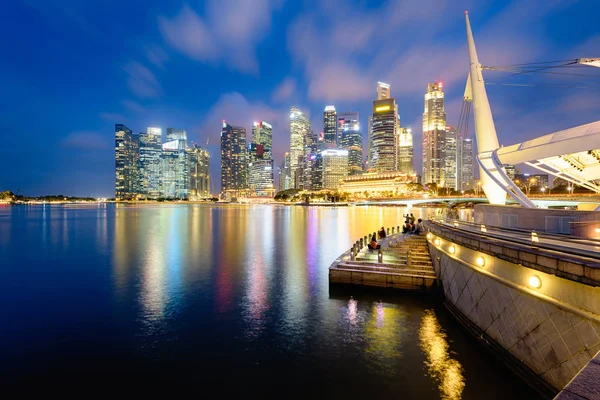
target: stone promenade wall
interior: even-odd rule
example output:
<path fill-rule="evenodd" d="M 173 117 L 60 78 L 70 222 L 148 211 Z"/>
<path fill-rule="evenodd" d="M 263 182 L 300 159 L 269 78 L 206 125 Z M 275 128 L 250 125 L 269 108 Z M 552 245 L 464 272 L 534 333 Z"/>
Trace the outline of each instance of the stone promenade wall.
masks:
<path fill-rule="evenodd" d="M 429 223 L 430 235 L 427 239 L 434 267 L 447 302 L 465 318 L 482 340 L 492 346 L 502 348 L 510 359 L 520 364 L 523 374 L 531 376 L 556 391 L 561 390 L 600 349 L 600 293 L 598 269 L 589 260 L 573 258 L 516 245 L 483 239 L 476 235 Z M 542 284 L 539 288 L 531 284 L 535 278 Z"/>

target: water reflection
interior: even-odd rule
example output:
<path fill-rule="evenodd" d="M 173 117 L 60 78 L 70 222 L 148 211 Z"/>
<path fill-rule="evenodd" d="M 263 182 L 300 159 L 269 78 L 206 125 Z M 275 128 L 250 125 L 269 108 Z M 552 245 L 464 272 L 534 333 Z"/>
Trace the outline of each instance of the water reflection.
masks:
<path fill-rule="evenodd" d="M 451 400 L 461 398 L 465 383 L 463 375 L 463 369 L 460 363 L 451 357 L 449 350 L 449 345 L 446 339 L 446 335 L 442 330 L 440 325 L 433 311 L 426 310 L 421 322 L 419 332 L 420 346 L 426 355 L 426 359 L 425 363 L 428 368 L 430 376 L 434 378 L 438 384 L 441 398 Z"/>

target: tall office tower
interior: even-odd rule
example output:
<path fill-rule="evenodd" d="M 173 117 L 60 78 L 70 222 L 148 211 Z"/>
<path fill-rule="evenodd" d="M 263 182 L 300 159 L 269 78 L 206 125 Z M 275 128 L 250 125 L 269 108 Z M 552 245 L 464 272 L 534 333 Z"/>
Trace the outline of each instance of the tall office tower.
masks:
<path fill-rule="evenodd" d="M 269 158 L 272 158 L 272 139 L 273 131 L 272 126 L 268 123 L 264 121 L 258 121 L 253 123 L 252 138 L 252 143 L 258 144 L 262 144 L 266 150 L 269 154 Z"/>
<path fill-rule="evenodd" d="M 368 170 L 371 168 L 372 161 L 373 157 L 373 143 L 372 130 L 373 116 L 369 114 L 368 121 L 368 148 L 367 159 L 365 169 Z"/>
<path fill-rule="evenodd" d="M 177 149 L 181 150 L 185 150 L 187 147 L 187 135 L 185 130 L 181 129 L 171 128 L 167 128 L 166 133 L 166 143 L 176 141 Z M 175 144 L 172 143 L 168 148 L 172 148 Z"/>
<path fill-rule="evenodd" d="M 321 152 L 322 162 L 323 185 L 322 186 L 323 189 L 337 189 L 341 181 L 347 177 L 348 173 L 347 165 L 348 165 L 348 150 L 332 149 L 328 149 Z"/>
<path fill-rule="evenodd" d="M 461 191 L 474 189 L 473 182 L 473 144 L 472 139 L 464 138 L 460 135 L 458 135 L 457 146 L 457 190 Z"/>
<path fill-rule="evenodd" d="M 358 118 L 358 112 L 346 112 L 338 114 L 338 132 L 341 132 L 341 138 L 339 148 L 348 150 L 348 171 L 349 175 L 361 174 L 363 169 L 362 135 Z"/>
<path fill-rule="evenodd" d="M 422 176 L 422 181 L 425 185 L 433 182 L 444 187 L 446 182 L 445 171 L 445 142 L 446 114 L 444 110 L 444 95 L 441 82 L 428 83 L 428 89 L 425 96 L 422 131 L 423 135 L 422 144 L 423 157 Z"/>
<path fill-rule="evenodd" d="M 161 158 L 161 182 L 160 186 L 161 196 L 167 198 L 184 199 L 189 197 L 188 191 L 190 178 L 189 173 L 188 155 L 185 149 L 180 148 L 180 139 L 174 139 L 163 144 Z"/>
<path fill-rule="evenodd" d="M 294 178 L 294 188 L 300 189 L 303 185 L 303 174 L 296 172 L 299 167 L 302 167 L 301 163 L 304 158 L 306 137 L 311 135 L 310 121 L 300 110 L 292 106 L 290 109 L 290 173 L 293 180 Z"/>
<path fill-rule="evenodd" d="M 515 165 L 505 165 L 505 171 L 508 177 L 512 180 L 514 180 L 515 179 L 516 171 Z"/>
<path fill-rule="evenodd" d="M 305 137 L 305 149 L 304 156 L 302 160 L 303 180 L 302 189 L 307 190 L 318 190 L 321 186 L 321 178 L 318 172 L 317 155 L 319 154 L 318 147 L 319 141 L 318 135 L 313 134 L 311 130 L 310 134 Z"/>
<path fill-rule="evenodd" d="M 287 190 L 293 188 L 293 182 L 290 169 L 290 153 L 286 152 L 284 156 L 282 163 L 279 168 L 279 191 Z"/>
<path fill-rule="evenodd" d="M 189 199 L 196 200 L 205 199 L 211 197 L 210 174 L 210 155 L 207 149 L 203 149 L 195 144 L 194 147 L 187 150 L 189 166 L 188 170 L 190 175 L 189 184 Z"/>
<path fill-rule="evenodd" d="M 402 172 L 410 175 L 414 175 L 414 154 L 413 137 L 412 132 L 410 128 L 400 128 L 398 135 L 398 172 Z"/>
<path fill-rule="evenodd" d="M 161 128 L 152 127 L 148 127 L 147 132 L 143 132 L 139 134 L 139 190 L 142 195 L 147 198 L 160 198 L 161 163 L 162 143 L 162 132 Z"/>
<path fill-rule="evenodd" d="M 221 192 L 239 192 L 247 189 L 247 160 L 246 137 L 246 130 L 242 127 L 232 126 L 223 121 L 221 136 Z"/>
<path fill-rule="evenodd" d="M 377 100 L 381 100 L 390 99 L 391 97 L 391 92 L 390 85 L 382 82 L 378 82 L 377 87 Z"/>
<path fill-rule="evenodd" d="M 268 149 L 262 144 L 254 143 L 250 143 L 248 147 L 248 187 L 251 193 L 252 194 L 258 196 L 272 196 L 274 191 L 273 176 L 273 160 L 270 156 L 270 149 Z"/>
<path fill-rule="evenodd" d="M 324 110 L 324 120 L 323 124 L 324 128 L 323 134 L 325 144 L 331 144 L 336 145 L 339 141 L 338 142 L 337 121 L 337 115 L 336 110 L 334 106 L 326 106 Z"/>
<path fill-rule="evenodd" d="M 115 124 L 115 197 L 117 200 L 132 199 L 137 196 L 139 189 L 139 136 L 134 134 L 131 130 L 124 125 L 120 124 Z"/>
<path fill-rule="evenodd" d="M 457 131 L 455 127 L 447 126 L 445 133 L 445 155 L 444 159 L 445 171 L 445 187 L 454 190 L 459 190 L 458 169 L 462 169 L 462 159 L 458 160 L 462 153 L 462 149 L 458 150 Z"/>
<path fill-rule="evenodd" d="M 397 141 L 396 132 L 399 125 L 398 121 L 397 110 L 394 98 L 373 101 L 372 144 L 372 151 L 373 155 L 369 167 L 378 172 L 393 172 L 397 171 Z"/>

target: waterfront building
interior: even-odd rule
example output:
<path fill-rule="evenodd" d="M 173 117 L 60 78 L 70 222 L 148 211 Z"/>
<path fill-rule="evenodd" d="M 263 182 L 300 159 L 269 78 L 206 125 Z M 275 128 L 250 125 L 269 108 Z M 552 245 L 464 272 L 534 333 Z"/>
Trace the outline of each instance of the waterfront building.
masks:
<path fill-rule="evenodd" d="M 245 128 L 231 125 L 223 121 L 221 136 L 221 189 L 223 193 L 228 192 L 238 195 L 247 190 L 247 160 L 246 137 L 246 132 Z"/>
<path fill-rule="evenodd" d="M 534 187 L 541 188 L 545 188 L 549 187 L 549 179 L 548 174 L 530 174 L 526 173 L 522 174 L 518 172 L 515 176 L 514 181 L 520 185 L 525 186 L 528 191 Z"/>
<path fill-rule="evenodd" d="M 210 166 L 210 155 L 207 149 L 203 149 L 195 144 L 193 148 L 188 149 L 188 157 L 190 178 L 189 181 L 189 199 L 195 201 L 211 197 Z"/>
<path fill-rule="evenodd" d="M 248 188 L 251 195 L 258 196 L 273 196 L 275 191 L 273 178 L 273 161 L 270 155 L 270 149 L 267 149 L 263 144 L 255 143 L 250 143 L 248 147 Z"/>
<path fill-rule="evenodd" d="M 441 82 L 428 83 L 428 89 L 424 99 L 424 109 L 422 127 L 423 138 L 422 141 L 422 158 L 423 162 L 422 171 L 423 184 L 435 183 L 439 186 L 446 186 L 445 144 L 446 128 L 446 114 L 444 110 L 444 95 Z"/>
<path fill-rule="evenodd" d="M 187 155 L 186 151 L 179 148 L 179 138 L 162 144 L 161 165 L 161 196 L 170 199 L 184 199 L 188 198 L 189 174 Z"/>
<path fill-rule="evenodd" d="M 458 151 L 457 160 L 459 164 L 457 168 L 457 183 L 458 185 L 457 190 L 461 191 L 474 190 L 473 157 L 473 141 L 469 138 L 464 138 L 460 135 L 458 136 L 457 151 Z"/>
<path fill-rule="evenodd" d="M 324 125 L 323 138 L 326 145 L 333 144 L 334 146 L 339 143 L 337 128 L 337 115 L 336 110 L 334 106 L 326 106 L 324 112 Z"/>
<path fill-rule="evenodd" d="M 377 100 L 383 100 L 390 99 L 391 97 L 391 92 L 390 85 L 386 83 L 381 82 L 377 82 Z"/>
<path fill-rule="evenodd" d="M 414 149 L 412 129 L 408 128 L 399 128 L 398 139 L 398 171 L 410 175 L 414 175 Z"/>
<path fill-rule="evenodd" d="M 160 197 L 161 193 L 161 165 L 162 143 L 162 129 L 158 127 L 148 127 L 146 132 L 139 133 L 139 176 L 140 180 L 139 187 L 139 191 L 142 196 L 153 199 Z"/>
<path fill-rule="evenodd" d="M 368 142 L 368 146 L 367 161 L 366 159 L 364 170 L 367 171 L 372 168 L 371 167 L 373 156 L 373 143 L 372 128 L 373 116 L 369 114 L 368 121 L 368 138 L 367 144 Z"/>
<path fill-rule="evenodd" d="M 303 169 L 302 163 L 304 159 L 306 142 L 312 140 L 311 138 L 312 134 L 310 120 L 297 108 L 292 106 L 290 109 L 290 174 L 294 179 L 294 188 L 301 189 L 304 183 L 304 174 L 296 172 L 299 168 Z"/>
<path fill-rule="evenodd" d="M 321 152 L 320 155 L 322 158 L 322 189 L 338 189 L 340 182 L 348 176 L 348 150 L 332 149 L 328 149 Z"/>
<path fill-rule="evenodd" d="M 179 150 L 185 150 L 187 147 L 187 135 L 186 131 L 182 129 L 172 128 L 167 128 L 166 133 L 166 142 L 172 142 L 176 141 L 176 147 Z M 169 147 L 169 148 L 173 148 L 175 145 L 173 142 Z"/>
<path fill-rule="evenodd" d="M 515 166 L 516 165 L 505 165 L 505 171 L 507 175 L 510 179 L 514 181 L 516 173 L 517 173 Z"/>
<path fill-rule="evenodd" d="M 457 170 L 462 168 L 462 160 L 458 160 L 462 151 L 457 151 L 457 131 L 456 127 L 447 126 L 445 130 L 445 144 L 444 142 L 445 150 L 444 162 L 445 168 L 445 182 L 444 186 L 449 189 L 458 190 L 458 174 Z"/>
<path fill-rule="evenodd" d="M 322 175 L 319 169 L 318 159 L 319 151 L 319 144 L 318 137 L 311 132 L 305 138 L 305 152 L 301 162 L 303 171 L 303 178 L 302 189 L 307 190 L 319 190 L 322 186 Z"/>
<path fill-rule="evenodd" d="M 348 150 L 348 175 L 362 174 L 363 166 L 362 135 L 358 118 L 358 112 L 345 112 L 338 114 L 338 132 L 341 132 L 341 136 L 339 148 L 342 149 Z"/>
<path fill-rule="evenodd" d="M 264 148 L 268 153 L 268 158 L 272 158 L 272 139 L 273 131 L 272 126 L 268 123 L 264 121 L 257 121 L 253 123 L 252 138 L 252 143 L 261 144 L 265 147 Z"/>
<path fill-rule="evenodd" d="M 373 101 L 372 142 L 372 158 L 370 162 L 369 168 L 379 172 L 393 172 L 397 171 L 397 130 L 399 125 L 397 113 L 397 108 L 394 97 L 386 99 Z"/>
<path fill-rule="evenodd" d="M 120 124 L 115 124 L 115 199 L 122 200 L 132 199 L 136 197 L 139 191 L 139 136 L 134 134 L 131 130 L 124 125 Z"/>
<path fill-rule="evenodd" d="M 290 169 L 290 153 L 286 152 L 283 159 L 282 163 L 279 168 L 279 191 L 287 190 L 293 188 L 293 182 Z"/>
<path fill-rule="evenodd" d="M 401 172 L 390 172 L 386 173 L 367 173 L 360 175 L 348 176 L 340 183 L 339 192 L 347 193 L 353 197 L 360 197 L 364 198 L 371 197 L 380 197 L 399 196 L 411 193 L 411 187 L 409 184 L 417 182 L 417 176 L 413 174 L 411 175 Z"/>

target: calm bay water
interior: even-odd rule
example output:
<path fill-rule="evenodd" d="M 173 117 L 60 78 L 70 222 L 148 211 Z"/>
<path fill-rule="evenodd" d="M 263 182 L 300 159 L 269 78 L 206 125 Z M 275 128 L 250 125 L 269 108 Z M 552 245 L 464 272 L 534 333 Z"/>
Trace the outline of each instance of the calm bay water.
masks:
<path fill-rule="evenodd" d="M 262 206 L 155 205 L 137 206 L 103 205 L 99 206 L 30 206 L 0 207 L 0 382 L 4 388 L 28 388 L 25 384 L 69 392 L 75 383 L 99 390 L 126 390 L 141 394 L 164 390 L 226 396 L 300 396 L 344 398 L 389 397 L 429 399 L 537 398 L 535 394 L 472 341 L 435 298 L 402 292 L 329 287 L 327 266 L 356 239 L 383 226 L 399 225 L 407 209 L 395 207 L 346 207 L 334 208 Z M 412 209 L 417 218 L 436 211 Z"/>

